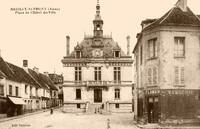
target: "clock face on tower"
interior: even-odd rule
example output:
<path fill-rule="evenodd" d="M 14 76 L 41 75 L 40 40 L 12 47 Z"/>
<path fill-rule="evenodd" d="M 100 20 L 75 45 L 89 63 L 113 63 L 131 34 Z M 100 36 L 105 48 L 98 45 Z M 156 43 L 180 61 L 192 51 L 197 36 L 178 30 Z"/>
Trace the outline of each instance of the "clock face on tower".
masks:
<path fill-rule="evenodd" d="M 97 49 L 95 50 L 94 51 L 94 57 L 101 57 L 101 50 Z"/>

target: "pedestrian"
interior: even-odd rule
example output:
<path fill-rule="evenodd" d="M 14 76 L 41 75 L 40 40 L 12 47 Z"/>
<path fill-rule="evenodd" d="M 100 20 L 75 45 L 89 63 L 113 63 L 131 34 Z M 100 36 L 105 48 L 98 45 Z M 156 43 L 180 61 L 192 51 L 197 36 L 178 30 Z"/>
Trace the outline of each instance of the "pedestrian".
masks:
<path fill-rule="evenodd" d="M 50 109 L 50 114 L 53 114 L 53 108 Z"/>

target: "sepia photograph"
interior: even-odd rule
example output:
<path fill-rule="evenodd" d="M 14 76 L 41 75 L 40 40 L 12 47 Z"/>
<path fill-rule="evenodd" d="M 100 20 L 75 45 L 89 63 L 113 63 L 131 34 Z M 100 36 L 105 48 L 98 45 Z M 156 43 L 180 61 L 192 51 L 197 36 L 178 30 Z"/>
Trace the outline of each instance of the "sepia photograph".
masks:
<path fill-rule="evenodd" d="M 0 7 L 1 24 L 0 25 L 0 129 L 176 129 L 200 129 L 200 14 L 199 1 L 194 0 L 96 0 L 16 0 L 7 0 L 1 2 Z"/>

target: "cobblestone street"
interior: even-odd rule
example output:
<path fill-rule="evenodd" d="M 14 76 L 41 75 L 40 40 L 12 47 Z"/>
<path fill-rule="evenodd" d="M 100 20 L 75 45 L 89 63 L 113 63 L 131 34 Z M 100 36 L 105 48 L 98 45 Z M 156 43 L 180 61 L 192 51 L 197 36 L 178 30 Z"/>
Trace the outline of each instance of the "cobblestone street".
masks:
<path fill-rule="evenodd" d="M 106 129 L 107 127 L 107 119 L 110 119 L 110 128 L 113 129 L 137 129 L 137 128 L 134 124 L 133 118 L 133 114 L 129 113 L 123 114 L 114 114 L 110 115 L 92 114 L 91 115 L 85 114 L 72 114 L 62 113 L 61 108 L 54 111 L 54 115 L 50 115 L 50 112 L 48 111 L 41 113 L 12 120 L 0 123 L 0 129 L 50 129 Z"/>

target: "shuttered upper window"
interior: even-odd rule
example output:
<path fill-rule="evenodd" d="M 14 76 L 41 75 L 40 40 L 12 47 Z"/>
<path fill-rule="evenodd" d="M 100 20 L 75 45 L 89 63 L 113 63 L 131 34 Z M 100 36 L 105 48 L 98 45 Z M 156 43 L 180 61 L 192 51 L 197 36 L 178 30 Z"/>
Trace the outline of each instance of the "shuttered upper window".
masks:
<path fill-rule="evenodd" d="M 185 69 L 186 68 L 182 67 L 175 66 L 175 79 L 174 84 L 177 85 L 185 85 Z"/>
<path fill-rule="evenodd" d="M 158 84 L 158 71 L 157 67 L 151 67 L 153 68 L 148 68 L 147 75 L 148 73 L 148 83 L 147 81 L 148 86 L 157 86 Z"/>

